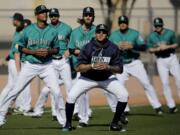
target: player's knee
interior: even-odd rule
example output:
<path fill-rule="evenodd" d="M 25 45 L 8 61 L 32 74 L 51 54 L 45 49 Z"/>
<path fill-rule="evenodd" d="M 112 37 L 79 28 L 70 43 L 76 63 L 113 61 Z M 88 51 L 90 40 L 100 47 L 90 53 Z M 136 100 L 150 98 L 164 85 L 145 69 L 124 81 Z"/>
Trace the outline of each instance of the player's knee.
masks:
<path fill-rule="evenodd" d="M 70 92 L 67 97 L 67 102 L 70 103 L 75 103 L 76 99 L 76 97 L 75 96 L 70 93 L 72 92 Z"/>
<path fill-rule="evenodd" d="M 162 81 L 162 84 L 164 88 L 169 87 L 169 82 L 168 81 L 164 81 L 163 83 Z"/>
<path fill-rule="evenodd" d="M 123 102 L 127 102 L 128 100 L 128 92 L 126 91 L 122 92 L 121 92 L 118 97 L 118 101 Z"/>

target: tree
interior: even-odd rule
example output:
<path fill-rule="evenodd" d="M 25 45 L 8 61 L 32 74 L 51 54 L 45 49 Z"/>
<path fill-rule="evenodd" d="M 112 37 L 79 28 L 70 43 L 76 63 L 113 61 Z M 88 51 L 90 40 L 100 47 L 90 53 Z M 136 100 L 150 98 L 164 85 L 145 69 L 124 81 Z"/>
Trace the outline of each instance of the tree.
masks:
<path fill-rule="evenodd" d="M 119 10 L 121 15 L 127 15 L 130 19 L 131 15 L 135 2 L 137 1 L 135 0 L 131 0 L 131 2 L 129 10 L 127 10 L 127 8 L 128 0 L 99 0 L 99 1 L 101 8 L 104 20 L 105 20 L 105 23 L 111 30 L 112 26 L 113 20 L 115 20 L 115 13 L 118 9 Z M 126 12 L 129 11 L 128 13 Z M 119 5 L 119 9 L 118 7 Z"/>

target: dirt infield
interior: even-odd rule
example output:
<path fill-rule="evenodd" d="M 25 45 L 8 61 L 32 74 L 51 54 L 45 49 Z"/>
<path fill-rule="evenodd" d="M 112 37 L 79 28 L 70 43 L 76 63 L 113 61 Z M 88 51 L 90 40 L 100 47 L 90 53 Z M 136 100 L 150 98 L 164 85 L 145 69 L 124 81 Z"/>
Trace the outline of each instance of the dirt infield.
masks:
<path fill-rule="evenodd" d="M 135 78 L 130 77 L 130 78 L 127 82 L 127 86 L 129 94 L 129 104 L 132 105 L 145 105 L 149 104 L 144 91 L 142 87 L 139 83 Z M 90 101 L 91 105 L 103 105 L 107 104 L 106 98 L 104 95 L 103 91 L 100 89 L 94 89 L 89 92 L 90 96 Z M 41 81 L 40 83 L 39 79 L 35 78 L 31 84 L 32 103 L 32 107 L 35 104 L 39 94 L 40 90 L 43 86 L 43 82 Z M 159 98 L 162 104 L 165 104 L 165 100 L 163 94 L 161 83 L 159 77 L 155 76 L 153 78 L 153 84 L 155 88 Z M 180 103 L 180 100 L 177 95 L 176 87 L 174 79 L 171 76 L 170 79 L 170 85 L 172 89 L 174 98 L 175 98 L 176 102 L 176 103 Z M 7 81 L 7 76 L 5 75 L 1 75 L 0 78 L 0 91 L 2 90 L 5 85 Z M 49 106 L 50 104 L 50 100 L 49 98 L 45 106 Z M 64 96 L 65 95 L 64 86 L 61 86 Z"/>

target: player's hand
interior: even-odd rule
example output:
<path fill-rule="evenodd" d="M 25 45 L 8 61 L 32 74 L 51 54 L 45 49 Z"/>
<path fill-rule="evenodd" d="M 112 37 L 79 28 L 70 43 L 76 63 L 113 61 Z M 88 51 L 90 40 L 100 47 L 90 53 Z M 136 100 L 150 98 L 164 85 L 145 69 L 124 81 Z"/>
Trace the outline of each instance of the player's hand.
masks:
<path fill-rule="evenodd" d="M 101 63 L 97 63 L 93 65 L 93 69 L 98 70 L 108 70 L 109 69 L 109 65 L 107 64 Z"/>
<path fill-rule="evenodd" d="M 10 60 L 10 56 L 8 54 L 5 58 L 6 61 L 9 61 Z"/>
<path fill-rule="evenodd" d="M 74 53 L 75 55 L 79 55 L 80 54 L 80 50 L 79 49 L 75 49 Z"/>
<path fill-rule="evenodd" d="M 160 46 L 160 50 L 163 50 L 161 51 L 168 49 L 168 46 L 165 44 L 160 44 L 159 48 Z"/>
<path fill-rule="evenodd" d="M 119 49 L 124 50 L 132 49 L 133 47 L 133 45 L 126 42 L 124 42 L 119 45 Z"/>
<path fill-rule="evenodd" d="M 40 48 L 40 49 L 35 50 L 35 55 L 41 57 L 46 57 L 48 54 L 48 49 L 44 48 Z"/>
<path fill-rule="evenodd" d="M 70 54 L 69 50 L 66 50 L 64 54 L 64 57 L 67 58 L 71 55 Z"/>

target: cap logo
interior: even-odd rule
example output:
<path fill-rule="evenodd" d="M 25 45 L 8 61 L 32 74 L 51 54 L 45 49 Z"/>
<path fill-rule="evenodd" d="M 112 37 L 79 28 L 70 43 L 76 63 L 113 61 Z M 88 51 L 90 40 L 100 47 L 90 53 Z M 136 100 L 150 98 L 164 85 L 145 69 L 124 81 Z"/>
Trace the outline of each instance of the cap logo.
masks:
<path fill-rule="evenodd" d="M 89 7 L 85 10 L 88 12 L 90 12 L 90 8 Z"/>
<path fill-rule="evenodd" d="M 125 20 L 124 16 L 122 16 L 121 19 L 123 22 Z"/>
<path fill-rule="evenodd" d="M 157 23 L 159 23 L 159 20 L 157 19 L 154 21 Z"/>
<path fill-rule="evenodd" d="M 41 9 L 45 9 L 45 6 L 43 5 L 41 5 Z"/>
<path fill-rule="evenodd" d="M 53 10 L 52 8 L 51 12 L 55 12 L 54 8 Z"/>
<path fill-rule="evenodd" d="M 100 26 L 100 29 L 105 29 L 104 25 L 102 23 Z"/>

